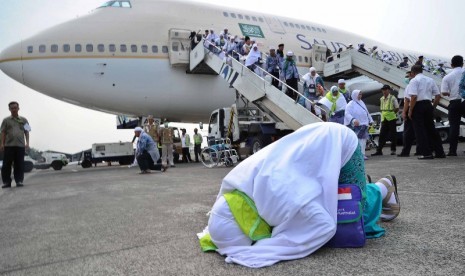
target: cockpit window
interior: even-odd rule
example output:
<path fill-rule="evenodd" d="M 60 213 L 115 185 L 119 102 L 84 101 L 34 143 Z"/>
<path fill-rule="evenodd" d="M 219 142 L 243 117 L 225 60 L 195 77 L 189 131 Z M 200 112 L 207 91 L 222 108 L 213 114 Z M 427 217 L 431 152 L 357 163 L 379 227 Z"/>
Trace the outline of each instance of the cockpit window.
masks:
<path fill-rule="evenodd" d="M 124 1 L 109 1 L 100 6 L 99 8 L 111 7 L 115 7 L 130 8 L 132 7 L 130 1 L 126 1 L 128 0 Z"/>

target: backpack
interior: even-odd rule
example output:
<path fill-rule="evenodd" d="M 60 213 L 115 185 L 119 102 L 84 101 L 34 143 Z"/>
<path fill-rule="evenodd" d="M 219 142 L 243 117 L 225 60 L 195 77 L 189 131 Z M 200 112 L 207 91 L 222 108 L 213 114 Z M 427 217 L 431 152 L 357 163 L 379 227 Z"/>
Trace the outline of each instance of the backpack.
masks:
<path fill-rule="evenodd" d="M 463 98 L 461 99 L 465 99 L 465 71 L 462 75 L 461 81 L 460 81 L 459 86 L 459 90 L 460 96 Z"/>

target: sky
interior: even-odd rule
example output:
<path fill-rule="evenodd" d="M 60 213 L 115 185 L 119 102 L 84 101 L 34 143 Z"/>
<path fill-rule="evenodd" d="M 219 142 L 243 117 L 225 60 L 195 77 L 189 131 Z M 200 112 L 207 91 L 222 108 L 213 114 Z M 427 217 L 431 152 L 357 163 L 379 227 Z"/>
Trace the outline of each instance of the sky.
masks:
<path fill-rule="evenodd" d="M 462 16 L 465 6 L 465 0 L 366 0 L 300 1 L 289 0 L 277 2 L 273 1 L 262 1 L 222 0 L 221 5 L 262 12 L 311 21 L 356 33 L 392 46 L 446 57 L 465 53 L 465 36 L 463 31 Z M 115 116 L 75 106 L 49 97 L 28 88 L 8 77 L 0 71 L 0 119 L 10 115 L 7 104 L 11 101 L 18 101 L 20 105 L 20 114 L 29 119 L 32 129 L 30 146 L 42 150 L 52 150 L 73 153 L 90 148 L 92 143 L 130 141 L 134 133 L 130 130 L 117 130 Z M 0 12 L 0 51 L 24 38 L 30 37 L 40 31 L 87 13 L 104 3 L 106 0 L 40 0 L 2 0 Z M 177 124 L 177 126 L 186 127 L 192 135 L 195 125 Z M 215 4 L 219 1 L 201 0 L 200 1 Z"/>

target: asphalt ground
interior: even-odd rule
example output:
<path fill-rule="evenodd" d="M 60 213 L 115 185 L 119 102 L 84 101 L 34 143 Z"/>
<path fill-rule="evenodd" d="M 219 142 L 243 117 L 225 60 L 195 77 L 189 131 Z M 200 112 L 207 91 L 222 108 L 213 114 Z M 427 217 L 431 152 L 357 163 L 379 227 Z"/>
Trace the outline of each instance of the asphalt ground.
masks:
<path fill-rule="evenodd" d="M 384 237 L 368 241 L 365 247 L 356 249 L 337 249 L 323 248 L 311 255 L 302 259 L 284 262 L 263 269 L 251 269 L 233 264 L 226 264 L 223 257 L 216 253 L 201 253 L 196 235 L 206 226 L 208 218 L 206 214 L 214 203 L 222 179 L 231 169 L 223 167 L 208 169 L 198 163 L 180 164 L 164 173 L 157 172 L 147 175 L 139 175 L 137 168 L 101 165 L 95 168 L 83 169 L 77 166 L 67 166 L 62 171 L 44 170 L 27 174 L 24 188 L 4 189 L 0 191 L 0 274 L 5 275 L 465 275 L 465 194 L 463 189 L 465 182 L 465 145 L 461 143 L 458 157 L 430 160 L 418 160 L 414 157 L 402 158 L 388 155 L 369 158 L 366 164 L 367 171 L 374 180 L 388 173 L 397 175 L 401 210 L 400 217 L 389 223 L 381 223 L 388 230 Z"/>

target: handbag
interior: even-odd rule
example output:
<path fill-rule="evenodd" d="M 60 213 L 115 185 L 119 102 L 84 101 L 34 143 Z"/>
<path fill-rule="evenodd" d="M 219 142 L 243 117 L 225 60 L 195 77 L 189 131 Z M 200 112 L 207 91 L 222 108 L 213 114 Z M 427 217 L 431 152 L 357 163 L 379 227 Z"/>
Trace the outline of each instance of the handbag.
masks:
<path fill-rule="evenodd" d="M 327 247 L 340 248 L 345 248 L 364 247 L 366 240 L 363 221 L 362 194 L 360 187 L 354 184 L 340 184 L 338 187 L 338 196 L 337 219 L 337 228 L 336 233 L 330 241 L 326 245 Z"/>

